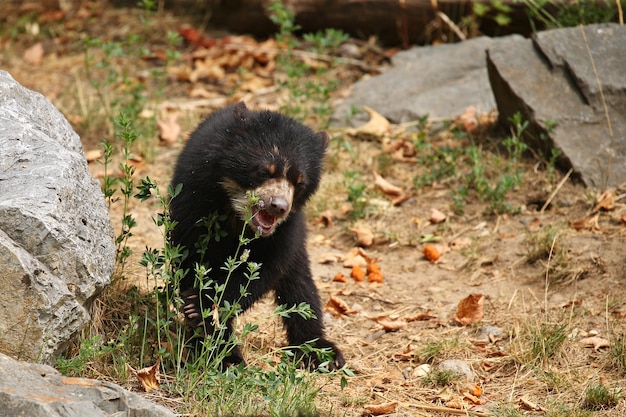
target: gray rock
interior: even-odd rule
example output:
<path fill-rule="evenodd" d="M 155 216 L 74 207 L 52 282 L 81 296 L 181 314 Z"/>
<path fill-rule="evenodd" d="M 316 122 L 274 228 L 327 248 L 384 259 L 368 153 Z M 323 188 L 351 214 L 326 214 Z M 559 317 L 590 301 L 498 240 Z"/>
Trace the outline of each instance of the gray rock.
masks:
<path fill-rule="evenodd" d="M 488 54 L 489 77 L 498 107 L 500 120 L 504 122 L 516 112 L 520 112 L 525 120 L 530 121 L 529 134 L 526 138 L 535 148 L 543 150 L 549 157 L 552 148 L 558 148 L 564 155 L 560 162 L 564 169 L 573 167 L 587 185 L 599 188 L 608 185 L 616 186 L 626 179 L 626 57 L 624 46 L 626 42 L 626 27 L 613 24 L 585 26 L 584 30 L 580 27 L 539 32 L 532 40 L 518 40 L 506 46 L 495 44 L 489 47 Z M 599 87 L 602 88 L 613 133 L 612 139 Z M 554 122 L 558 123 L 552 130 L 547 127 Z M 595 70 L 590 56 L 590 52 L 595 63 Z"/>
<path fill-rule="evenodd" d="M 93 299 L 108 283 L 114 267 L 115 253 L 112 229 L 99 183 L 90 176 L 79 138 L 64 117 L 42 95 L 22 87 L 6 72 L 0 71 L 0 283 L 3 289 L 0 293 L 0 351 L 21 359 L 51 363 L 64 349 L 67 341 L 88 322 L 90 305 Z"/>
<path fill-rule="evenodd" d="M 0 353 L 0 408 L 4 416 L 55 417 L 111 417 L 172 417 L 176 414 L 161 406 L 154 404 L 142 397 L 112 383 L 83 378 L 75 378 L 65 377 L 50 366 L 17 361 Z"/>
<path fill-rule="evenodd" d="M 337 108 L 333 116 L 333 122 L 338 125 L 363 123 L 362 118 L 351 118 L 350 113 L 353 106 L 360 108 L 365 104 L 395 123 L 411 121 L 427 115 L 432 118 L 452 118 L 463 113 L 468 106 L 475 106 L 481 113 L 493 110 L 496 106 L 490 87 L 485 60 L 485 50 L 497 45 L 505 49 L 515 40 L 521 40 L 520 35 L 503 38 L 476 38 L 461 43 L 436 46 L 418 47 L 398 53 L 392 60 L 393 66 L 381 75 L 361 80 L 355 84 L 351 93 Z"/>
<path fill-rule="evenodd" d="M 473 372 L 467 363 L 464 362 L 464 361 L 453 359 L 443 361 L 437 366 L 437 370 L 444 372 L 451 372 L 461 376 L 465 378 L 468 382 L 472 382 L 474 380 L 474 376 Z"/>

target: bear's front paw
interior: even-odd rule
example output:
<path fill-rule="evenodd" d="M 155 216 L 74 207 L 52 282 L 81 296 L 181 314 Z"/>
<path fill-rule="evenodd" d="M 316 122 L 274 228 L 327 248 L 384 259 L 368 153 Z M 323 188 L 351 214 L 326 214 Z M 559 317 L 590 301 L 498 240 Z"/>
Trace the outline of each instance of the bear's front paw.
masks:
<path fill-rule="evenodd" d="M 295 352 L 298 359 L 302 361 L 302 365 L 307 369 L 312 370 L 320 368 L 324 368 L 330 371 L 341 369 L 345 364 L 345 360 L 341 352 L 334 343 L 324 339 L 319 339 L 312 344 L 314 351 L 305 350 L 307 351 L 299 350 Z M 320 352 L 322 349 L 325 351 Z"/>

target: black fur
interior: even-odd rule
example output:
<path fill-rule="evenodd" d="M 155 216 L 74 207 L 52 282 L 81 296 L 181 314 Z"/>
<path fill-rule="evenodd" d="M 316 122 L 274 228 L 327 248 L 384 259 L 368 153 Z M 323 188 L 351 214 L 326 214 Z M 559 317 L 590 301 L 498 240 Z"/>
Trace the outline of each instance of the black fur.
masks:
<path fill-rule="evenodd" d="M 250 111 L 242 102 L 215 112 L 199 125 L 180 154 L 172 181 L 172 185 L 183 184 L 182 192 L 170 201 L 171 218 L 178 223 L 170 235 L 171 244 L 184 246 L 190 252 L 180 267 L 189 271 L 180 284 L 180 292 L 186 305 L 185 314 L 190 325 L 203 326 L 208 334 L 212 331 L 211 318 L 200 321 L 198 291 L 194 286 L 194 267 L 201 259 L 195 248 L 201 236 L 207 231 L 198 225 L 198 221 L 215 212 L 225 217 L 219 225 L 228 235 L 208 242 L 203 262 L 212 269 L 209 275 L 213 280 L 224 282 L 226 274 L 221 268 L 228 257 L 234 255 L 244 223 L 239 209 L 233 205 L 233 199 L 248 190 L 264 190 L 265 184 L 276 182 L 294 191 L 291 202 L 273 195 L 259 205 L 268 219 L 277 221 L 266 236 L 258 237 L 245 247 L 250 251 L 249 261 L 261 263 L 260 279 L 249 282 L 248 295 L 240 302 L 244 311 L 269 291 L 274 291 L 276 302 L 291 307 L 306 301 L 311 307 L 318 318 L 306 320 L 296 313 L 284 320 L 289 343 L 295 346 L 317 338 L 316 347 L 331 348 L 334 352 L 334 363 L 329 367 L 336 368 L 343 366 L 344 360 L 339 349 L 324 337 L 321 304 L 317 289 L 313 281 L 305 245 L 306 225 L 303 209 L 305 204 L 318 188 L 328 136 L 324 133 L 316 133 L 307 127 L 279 113 L 268 111 Z M 248 283 L 241 266 L 230 279 L 223 298 L 231 302 L 240 299 L 240 285 Z M 243 362 L 241 352 L 235 348 L 227 362 L 232 363 Z M 319 365 L 320 359 L 313 355 L 304 359 L 312 366 Z M 256 225 L 248 225 L 246 234 L 253 237 Z M 204 297 L 203 306 L 211 308 Z M 229 333 L 233 329 L 228 322 Z"/>

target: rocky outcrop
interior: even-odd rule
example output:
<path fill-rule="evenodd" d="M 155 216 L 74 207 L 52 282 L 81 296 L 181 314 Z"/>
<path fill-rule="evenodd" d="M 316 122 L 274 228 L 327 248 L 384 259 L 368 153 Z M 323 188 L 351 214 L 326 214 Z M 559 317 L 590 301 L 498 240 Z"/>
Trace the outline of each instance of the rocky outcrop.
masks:
<path fill-rule="evenodd" d="M 0 408 L 3 416 L 60 417 L 173 417 L 174 413 L 112 383 L 83 378 L 73 378 L 64 376 L 50 366 L 20 362 L 0 353 Z"/>
<path fill-rule="evenodd" d="M 531 40 L 516 35 L 496 39 L 478 38 L 456 44 L 416 48 L 398 53 L 392 60 L 393 66 L 383 74 L 361 80 L 355 84 L 351 93 L 337 108 L 333 116 L 333 124 L 354 126 L 366 122 L 367 114 L 353 116 L 352 109 L 367 106 L 396 123 L 412 121 L 428 115 L 432 119 L 452 119 L 472 105 L 480 112 L 487 112 L 497 107 L 501 124 L 508 124 L 508 119 L 518 111 L 529 124 L 525 138 L 533 149 L 542 151 L 548 159 L 556 149 L 560 154 L 559 165 L 566 170 L 570 167 L 587 185 L 598 188 L 618 185 L 626 180 L 626 55 L 623 48 L 626 43 L 626 26 L 606 24 L 538 32 Z"/>
<path fill-rule="evenodd" d="M 99 183 L 90 176 L 79 138 L 67 121 L 42 95 L 22 87 L 6 72 L 0 71 L 0 284 L 0 351 L 20 359 L 50 363 L 62 352 L 68 340 L 88 322 L 90 305 L 93 299 L 108 283 L 114 267 L 115 251 L 112 229 Z"/>
<path fill-rule="evenodd" d="M 562 151 L 561 162 L 564 168 L 572 167 L 587 185 L 599 188 L 618 185 L 626 180 L 626 55 L 623 48 L 626 43 L 626 27 L 610 24 L 553 30 L 537 33 L 532 40 L 520 39 L 505 47 L 495 44 L 488 49 L 488 70 L 501 121 L 506 122 L 507 118 L 517 112 L 530 122 L 528 140 L 537 148 L 550 155 L 552 147 Z"/>
<path fill-rule="evenodd" d="M 506 50 L 512 42 L 523 39 L 520 35 L 496 39 L 483 37 L 456 44 L 449 44 L 432 47 L 418 47 L 397 53 L 392 60 L 392 67 L 382 74 L 361 80 L 354 85 L 351 94 L 338 106 L 333 116 L 334 124 L 341 125 L 363 122 L 362 118 L 351 116 L 353 106 L 360 108 L 365 105 L 373 109 L 392 121 L 398 123 L 416 120 L 427 115 L 431 118 L 452 118 L 462 113 L 468 106 L 474 106 L 480 112 L 488 112 L 494 109 L 496 105 L 490 86 L 485 61 L 485 50 L 496 45 Z"/>

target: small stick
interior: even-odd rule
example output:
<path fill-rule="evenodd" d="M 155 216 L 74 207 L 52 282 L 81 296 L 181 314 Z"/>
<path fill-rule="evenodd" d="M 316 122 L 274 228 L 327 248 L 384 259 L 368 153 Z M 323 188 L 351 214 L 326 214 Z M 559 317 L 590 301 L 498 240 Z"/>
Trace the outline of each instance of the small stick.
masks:
<path fill-rule="evenodd" d="M 551 202 L 567 180 L 573 172 L 573 168 L 570 168 L 568 172 L 566 174 L 561 180 L 558 184 L 554 191 L 551 194 L 542 207 L 540 211 L 541 215 L 543 213 L 547 207 Z"/>

